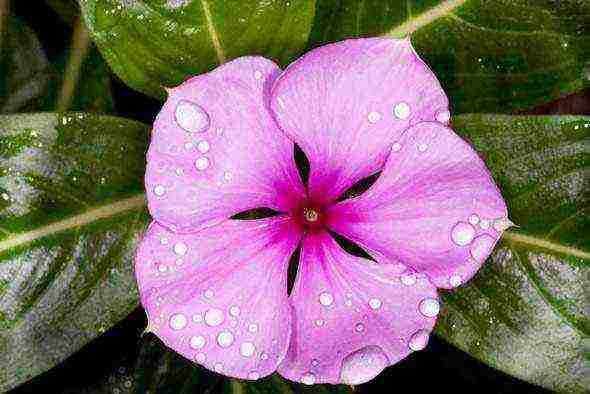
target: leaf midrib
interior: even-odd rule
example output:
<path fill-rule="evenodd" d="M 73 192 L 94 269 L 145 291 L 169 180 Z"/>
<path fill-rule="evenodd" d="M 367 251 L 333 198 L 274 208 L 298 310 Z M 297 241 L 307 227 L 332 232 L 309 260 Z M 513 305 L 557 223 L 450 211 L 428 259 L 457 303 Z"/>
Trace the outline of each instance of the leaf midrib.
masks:
<path fill-rule="evenodd" d="M 71 216 L 61 220 L 47 224 L 36 229 L 27 232 L 19 233 L 0 242 L 0 254 L 14 248 L 22 246 L 43 238 L 65 231 L 79 228 L 97 221 L 113 217 L 120 214 L 138 209 L 146 205 L 145 195 L 142 193 L 121 200 L 100 206 L 96 206 L 81 214 Z"/>

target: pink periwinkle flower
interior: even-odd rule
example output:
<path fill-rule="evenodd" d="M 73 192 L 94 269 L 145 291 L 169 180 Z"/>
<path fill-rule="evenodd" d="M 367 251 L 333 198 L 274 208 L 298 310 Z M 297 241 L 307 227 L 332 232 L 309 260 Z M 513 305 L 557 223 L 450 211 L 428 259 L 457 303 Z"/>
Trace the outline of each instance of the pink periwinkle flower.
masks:
<path fill-rule="evenodd" d="M 384 368 L 425 347 L 440 309 L 437 288 L 453 289 L 471 278 L 484 262 L 509 223 L 506 206 L 486 167 L 473 149 L 450 129 L 448 100 L 435 76 L 413 49 L 409 40 L 375 38 L 344 41 L 314 49 L 282 71 L 271 61 L 261 57 L 240 57 L 206 74 L 191 78 L 171 91 L 154 124 L 145 179 L 149 209 L 154 219 L 138 249 L 135 268 L 142 303 L 148 313 L 149 329 L 175 351 L 210 370 L 241 379 L 258 379 L 276 371 L 286 378 L 303 383 L 363 383 L 377 376 Z M 380 171 L 377 181 L 361 196 L 342 200 L 338 198 L 356 182 Z M 332 231 L 363 247 L 375 261 L 348 254 L 333 240 Z M 303 185 L 294 160 L 294 143 L 299 145 L 310 162 L 309 184 Z M 231 220 L 233 214 L 261 207 L 271 208 L 281 214 L 259 220 Z M 301 249 L 297 277 L 290 296 L 287 291 L 288 262 L 298 245 Z"/>

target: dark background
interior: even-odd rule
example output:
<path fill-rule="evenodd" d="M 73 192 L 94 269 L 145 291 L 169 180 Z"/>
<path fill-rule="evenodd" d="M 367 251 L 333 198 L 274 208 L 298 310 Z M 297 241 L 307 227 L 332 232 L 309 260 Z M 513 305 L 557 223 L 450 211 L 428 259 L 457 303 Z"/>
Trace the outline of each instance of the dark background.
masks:
<path fill-rule="evenodd" d="M 529 384 L 489 367 L 433 335 L 427 348 L 423 351 L 414 353 L 405 360 L 388 369 L 370 383 L 356 387 L 356 393 L 365 393 L 403 391 L 421 392 L 427 390 L 471 391 L 497 393 L 548 393 L 545 389 Z M 11 392 L 11 394 L 40 393 L 86 392 L 87 388 L 98 384 L 137 356 L 141 344 L 147 340 L 140 336 L 147 323 L 142 308 L 137 308 L 130 316 L 55 368 L 35 378 Z M 11 12 L 29 25 L 37 34 L 50 60 L 60 57 L 70 44 L 72 28 L 65 23 L 41 0 L 18 0 L 11 5 Z M 133 91 L 113 75 L 111 81 L 117 115 L 151 124 L 159 109 L 160 102 Z M 590 114 L 590 89 L 535 108 L 525 113 L 533 114 Z M 213 374 L 202 372 L 211 383 L 207 391 L 212 393 L 224 391 L 224 382 Z M 308 388 L 305 392 L 314 392 Z"/>

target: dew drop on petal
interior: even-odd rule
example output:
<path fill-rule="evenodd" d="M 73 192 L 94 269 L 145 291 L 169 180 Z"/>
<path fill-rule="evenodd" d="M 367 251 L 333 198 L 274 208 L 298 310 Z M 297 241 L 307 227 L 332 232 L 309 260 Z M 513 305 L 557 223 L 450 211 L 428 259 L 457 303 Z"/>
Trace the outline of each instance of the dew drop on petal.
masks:
<path fill-rule="evenodd" d="M 480 219 L 478 215 L 476 214 L 471 214 L 468 219 L 469 223 L 473 225 L 477 225 L 479 223 Z"/>
<path fill-rule="evenodd" d="M 225 348 L 231 346 L 234 340 L 234 338 L 233 334 L 229 331 L 222 331 L 218 334 L 217 338 L 217 342 L 219 346 Z"/>
<path fill-rule="evenodd" d="M 263 77 L 263 73 L 261 71 L 257 70 L 254 73 L 254 78 L 258 80 L 261 80 Z"/>
<path fill-rule="evenodd" d="M 488 229 L 490 226 L 490 221 L 485 219 L 484 219 L 480 221 L 480 224 L 479 224 L 482 229 Z"/>
<path fill-rule="evenodd" d="M 380 299 L 376 298 L 371 298 L 368 303 L 371 308 L 375 310 L 380 308 L 382 304 L 382 302 Z"/>
<path fill-rule="evenodd" d="M 490 253 L 493 247 L 494 239 L 490 235 L 484 234 L 474 239 L 470 247 L 470 254 L 475 260 L 479 262 L 483 262 L 487 257 Z"/>
<path fill-rule="evenodd" d="M 334 301 L 333 297 L 330 293 L 326 292 L 324 292 L 320 294 L 319 299 L 320 304 L 324 306 L 330 306 L 333 302 Z"/>
<path fill-rule="evenodd" d="M 468 245 L 472 241 L 475 234 L 475 228 L 471 224 L 464 222 L 459 222 L 451 229 L 451 238 L 456 245 L 463 246 Z"/>
<path fill-rule="evenodd" d="M 439 300 L 429 298 L 425 298 L 427 299 L 422 300 L 419 305 L 419 310 L 421 314 L 427 317 L 433 317 L 437 316 L 440 310 L 440 305 L 438 301 Z"/>
<path fill-rule="evenodd" d="M 219 373 L 223 371 L 223 364 L 221 363 L 216 363 L 214 366 L 214 371 Z"/>
<path fill-rule="evenodd" d="M 364 383 L 374 378 L 389 365 L 389 361 L 386 355 L 380 347 L 376 346 L 367 346 L 356 351 L 348 355 L 343 359 L 341 369 L 340 378 L 343 384 L 356 385 Z"/>
<path fill-rule="evenodd" d="M 429 338 L 429 331 L 422 329 L 417 331 L 416 331 L 411 337 L 408 344 L 409 348 L 414 351 L 418 351 L 424 349 L 426 346 L 428 342 Z"/>
<path fill-rule="evenodd" d="M 204 320 L 203 319 L 202 315 L 198 314 L 195 314 L 194 316 L 193 314 L 192 321 L 196 323 L 200 323 Z"/>
<path fill-rule="evenodd" d="M 203 140 L 198 142 L 197 147 L 198 151 L 204 154 L 205 153 L 207 153 L 210 149 L 210 143 L 205 140 Z"/>
<path fill-rule="evenodd" d="M 231 181 L 233 177 L 233 174 L 231 172 L 227 171 L 225 172 L 224 172 L 223 176 L 225 181 Z"/>
<path fill-rule="evenodd" d="M 209 166 L 209 159 L 206 157 L 199 157 L 199 158 L 195 160 L 195 167 L 196 169 L 201 171 L 207 169 Z"/>
<path fill-rule="evenodd" d="M 267 360 L 269 356 L 268 355 L 268 354 L 263 352 L 262 354 L 261 352 L 260 358 L 263 360 Z"/>
<path fill-rule="evenodd" d="M 301 376 L 300 382 L 306 385 L 312 385 L 314 384 L 316 380 L 315 375 L 309 372 Z"/>
<path fill-rule="evenodd" d="M 457 287 L 461 285 L 462 283 L 462 279 L 460 275 L 451 275 L 449 279 L 449 284 L 453 287 Z"/>
<path fill-rule="evenodd" d="M 240 313 L 240 309 L 239 307 L 234 305 L 230 307 L 229 312 L 230 315 L 235 317 L 239 315 Z"/>
<path fill-rule="evenodd" d="M 399 102 L 401 103 L 397 103 L 394 107 L 394 116 L 399 119 L 405 119 L 409 117 L 410 113 L 410 108 L 408 104 L 404 102 Z"/>
<path fill-rule="evenodd" d="M 163 196 L 166 192 L 166 190 L 164 186 L 162 185 L 156 185 L 153 190 L 153 193 L 157 196 Z"/>
<path fill-rule="evenodd" d="M 192 336 L 190 339 L 190 347 L 194 349 L 198 349 L 202 348 L 205 344 L 206 343 L 206 339 L 202 336 L 198 335 L 200 336 Z"/>
<path fill-rule="evenodd" d="M 187 323 L 188 323 L 187 319 L 185 315 L 181 313 L 171 315 L 169 323 L 172 330 L 181 330 L 186 327 Z"/>
<path fill-rule="evenodd" d="M 448 123 L 450 119 L 450 112 L 447 110 L 441 110 L 436 113 L 435 118 L 438 122 L 443 123 Z"/>
<path fill-rule="evenodd" d="M 203 132 L 208 128 L 210 123 L 208 114 L 198 105 L 186 100 L 181 100 L 176 107 L 175 112 L 175 118 L 178 125 L 185 130 L 189 132 Z"/>
<path fill-rule="evenodd" d="M 248 379 L 255 380 L 259 379 L 260 378 L 260 374 L 256 371 L 250 371 L 248 374 Z"/>
<path fill-rule="evenodd" d="M 416 278 L 414 274 L 412 273 L 408 273 L 410 274 L 405 274 L 401 276 L 400 280 L 403 284 L 407 286 L 411 286 L 415 284 L 416 282 Z"/>
<path fill-rule="evenodd" d="M 175 244 L 173 248 L 175 254 L 180 255 L 184 255 L 187 253 L 188 249 L 187 245 L 186 244 L 182 242 L 179 242 Z"/>
<path fill-rule="evenodd" d="M 392 151 L 397 152 L 401 150 L 401 144 L 396 142 L 392 146 Z"/>
<path fill-rule="evenodd" d="M 206 359 L 206 355 L 203 353 L 199 353 L 195 356 L 195 360 L 200 363 L 204 363 Z"/>
<path fill-rule="evenodd" d="M 365 328 L 363 324 L 361 323 L 357 323 L 355 326 L 355 331 L 358 332 L 363 332 Z"/>
<path fill-rule="evenodd" d="M 245 357 L 250 357 L 254 354 L 255 350 L 255 345 L 251 342 L 243 342 L 240 346 L 240 354 Z"/>
<path fill-rule="evenodd" d="M 224 316 L 222 311 L 218 309 L 214 308 L 208 310 L 207 311 L 204 318 L 205 322 L 208 326 L 212 326 L 212 327 L 220 325 L 224 320 Z"/>
<path fill-rule="evenodd" d="M 325 323 L 325 321 L 321 319 L 316 319 L 318 320 L 314 320 L 316 321 L 314 322 L 317 327 L 320 327 L 324 325 Z"/>
<path fill-rule="evenodd" d="M 417 147 L 418 151 L 423 152 L 425 152 L 427 149 L 428 148 L 426 144 L 419 144 Z"/>
<path fill-rule="evenodd" d="M 258 324 L 254 323 L 250 323 L 252 324 L 249 324 L 248 329 L 249 332 L 254 333 L 258 331 Z"/>
<path fill-rule="evenodd" d="M 370 123 L 374 123 L 378 122 L 381 118 L 381 114 L 380 113 L 376 111 L 373 111 L 368 114 L 368 120 Z"/>

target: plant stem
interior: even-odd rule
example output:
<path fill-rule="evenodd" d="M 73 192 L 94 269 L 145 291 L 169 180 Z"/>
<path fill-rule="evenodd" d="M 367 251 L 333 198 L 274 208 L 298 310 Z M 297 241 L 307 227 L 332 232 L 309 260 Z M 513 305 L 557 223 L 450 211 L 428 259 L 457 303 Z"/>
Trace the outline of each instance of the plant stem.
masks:
<path fill-rule="evenodd" d="M 57 112 L 64 112 L 70 107 L 79 77 L 82 64 L 84 59 L 87 54 L 90 47 L 90 39 L 89 34 L 81 17 L 79 17 L 74 28 L 69 56 L 67 62 L 63 82 L 57 104 Z"/>

